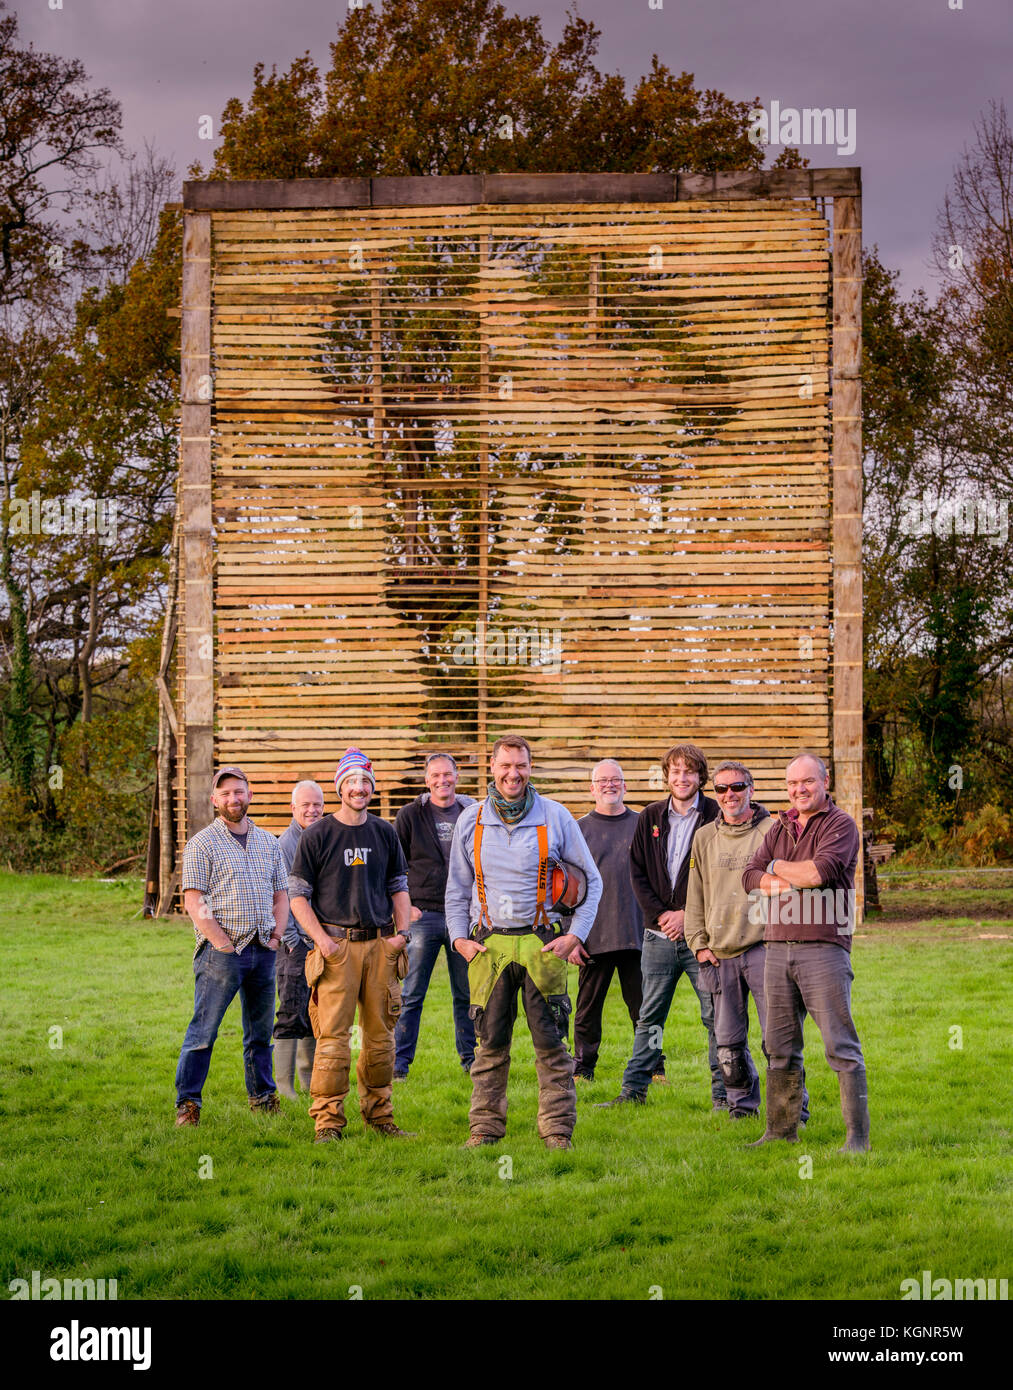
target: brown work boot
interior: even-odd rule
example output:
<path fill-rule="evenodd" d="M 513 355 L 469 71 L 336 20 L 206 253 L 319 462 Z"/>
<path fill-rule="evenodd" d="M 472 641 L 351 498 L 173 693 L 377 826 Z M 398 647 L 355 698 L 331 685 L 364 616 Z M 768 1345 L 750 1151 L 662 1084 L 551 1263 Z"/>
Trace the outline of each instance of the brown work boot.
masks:
<path fill-rule="evenodd" d="M 186 1101 L 176 1107 L 175 1127 L 191 1126 L 195 1127 L 199 1125 L 200 1119 L 200 1107 L 195 1101 Z"/>
<path fill-rule="evenodd" d="M 314 1138 L 314 1143 L 317 1144 L 343 1140 L 343 1135 L 341 1130 L 333 1128 L 325 1128 L 316 1132 Z"/>
<path fill-rule="evenodd" d="M 417 1137 L 416 1132 L 408 1132 L 401 1129 L 393 1120 L 381 1123 L 367 1125 L 367 1128 L 372 1130 L 376 1133 L 393 1138 L 404 1138 Z"/>
<path fill-rule="evenodd" d="M 482 1146 L 495 1145 L 501 1141 L 492 1136 L 480 1134 L 472 1134 L 463 1146 L 467 1149 L 475 1149 Z"/>
<path fill-rule="evenodd" d="M 562 1135 L 549 1135 L 543 1141 L 546 1148 L 552 1150 L 569 1150 L 573 1148 L 572 1141 L 568 1136 Z"/>
<path fill-rule="evenodd" d="M 251 1097 L 249 1101 L 250 1110 L 256 1113 L 277 1114 L 281 1111 L 280 1102 L 277 1091 L 260 1100 Z"/>

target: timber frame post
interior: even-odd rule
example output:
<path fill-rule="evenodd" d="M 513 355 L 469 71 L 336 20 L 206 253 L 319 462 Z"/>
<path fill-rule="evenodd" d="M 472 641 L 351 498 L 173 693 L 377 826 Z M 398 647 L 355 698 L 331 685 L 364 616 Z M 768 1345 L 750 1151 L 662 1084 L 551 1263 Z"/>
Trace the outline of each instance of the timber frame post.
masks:
<path fill-rule="evenodd" d="M 861 194 L 833 199 L 832 474 L 833 530 L 833 721 L 832 738 L 835 799 L 862 830 L 863 725 L 862 514 L 863 491 L 861 401 L 862 327 L 862 274 Z M 856 889 L 859 905 L 863 900 L 863 857 L 860 850 L 856 874 Z"/>
<path fill-rule="evenodd" d="M 181 580 L 183 632 L 182 650 L 183 662 L 182 692 L 185 723 L 182 751 L 181 787 L 185 796 L 185 839 L 192 837 L 209 819 L 209 789 L 213 768 L 214 693 L 211 462 L 212 383 L 210 361 L 211 311 L 211 214 L 187 210 L 184 221 L 181 342 Z"/>

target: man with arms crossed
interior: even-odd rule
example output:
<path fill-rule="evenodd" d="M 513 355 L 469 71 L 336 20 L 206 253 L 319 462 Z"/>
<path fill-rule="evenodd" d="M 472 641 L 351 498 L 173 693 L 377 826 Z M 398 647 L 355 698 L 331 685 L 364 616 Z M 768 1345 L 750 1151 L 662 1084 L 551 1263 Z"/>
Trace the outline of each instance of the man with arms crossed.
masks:
<path fill-rule="evenodd" d="M 184 905 L 193 922 L 196 940 L 193 962 L 195 981 L 195 1009 L 183 1041 L 176 1074 L 176 1126 L 199 1125 L 203 1088 L 221 1021 L 237 991 L 241 998 L 245 1081 L 251 1110 L 274 1114 L 280 1109 L 272 1072 L 271 1033 L 275 995 L 275 956 L 289 915 L 285 867 L 277 840 L 246 816 L 251 797 L 247 776 L 237 767 L 223 767 L 215 774 L 211 786 L 211 802 L 219 815 L 185 845 L 181 877 Z"/>
<path fill-rule="evenodd" d="M 701 967 L 701 985 L 712 990 L 714 1001 L 714 1031 L 729 1104 L 729 1118 L 735 1120 L 758 1115 L 760 1092 L 758 1073 L 748 1046 L 748 995 L 752 994 L 762 1035 L 765 1023 L 763 920 L 742 887 L 742 873 L 763 840 L 771 819 L 765 807 L 752 803 L 753 777 L 741 762 L 724 761 L 715 769 L 713 785 L 722 816 L 698 830 L 693 843 L 686 906 L 685 936 Z M 803 1098 L 802 1123 L 808 1120 L 808 1108 Z"/>
<path fill-rule="evenodd" d="M 635 1030 L 641 1004 L 641 953 L 643 938 L 643 917 L 633 891 L 630 873 L 630 846 L 637 822 L 637 813 L 624 807 L 625 783 L 620 764 L 608 758 L 596 764 L 591 773 L 591 788 L 595 806 L 577 822 L 602 876 L 603 888 L 596 919 L 584 946 L 592 959 L 580 967 L 574 1022 L 574 1079 L 593 1080 L 601 1042 L 603 1009 L 613 973 L 618 973 L 621 991 Z"/>
<path fill-rule="evenodd" d="M 679 978 L 686 973 L 698 997 L 703 1025 L 707 1031 L 713 1109 L 727 1108 L 727 1098 L 714 1040 L 712 995 L 700 987 L 698 962 L 684 939 L 684 912 L 689 872 L 690 848 L 697 828 L 714 820 L 720 812 L 716 802 L 704 796 L 701 789 L 707 778 L 707 762 L 702 750 L 688 743 L 674 746 L 666 754 L 661 766 L 671 795 L 646 807 L 640 814 L 631 846 L 631 874 L 634 890 L 644 914 L 645 932 L 642 959 L 643 1000 L 635 1034 L 633 1054 L 625 1070 L 620 1094 L 602 1107 L 646 1102 L 647 1090 L 661 1058 L 663 1032 Z"/>
<path fill-rule="evenodd" d="M 786 775 L 791 810 L 779 813 L 741 878 L 746 892 L 767 898 L 767 913 L 764 988 L 766 1003 L 765 1045 L 768 1056 L 766 1131 L 757 1144 L 779 1139 L 795 1142 L 803 1098 L 803 1020 L 808 1010 L 822 1034 L 828 1064 L 837 1073 L 847 1134 L 842 1153 L 869 1149 L 869 1121 L 864 1057 L 851 1014 L 850 990 L 853 977 L 850 954 L 854 922 L 854 876 L 861 843 L 857 824 L 829 798 L 829 774 L 821 758 L 804 753 L 789 764 Z"/>
<path fill-rule="evenodd" d="M 404 959 L 410 908 L 404 857 L 394 829 L 384 820 L 366 814 L 376 784 L 370 760 L 358 749 L 350 746 L 339 763 L 334 777 L 339 809 L 304 831 L 289 878 L 293 914 L 316 946 L 307 958 L 306 977 L 311 990 L 309 1012 L 317 1043 L 310 1087 L 316 1142 L 341 1140 L 345 1126 L 344 1101 L 349 1089 L 350 1033 L 358 1005 L 362 1039 L 357 1068 L 360 1109 L 366 1127 L 387 1137 L 408 1137 L 394 1122 L 391 1099 L 395 1022 L 400 1009 L 399 969 Z"/>
<path fill-rule="evenodd" d="M 423 1006 L 433 970 L 442 948 L 446 951 L 451 988 L 456 1047 L 463 1070 L 468 1073 L 474 1059 L 475 1043 L 474 1026 L 469 1016 L 468 966 L 450 944 L 444 912 L 444 898 L 451 843 L 457 819 L 474 798 L 457 794 L 458 767 L 452 755 L 433 752 L 425 762 L 425 780 L 428 791 L 398 811 L 395 828 L 408 864 L 408 886 L 411 902 L 412 938 L 408 953 L 409 971 L 402 988 L 402 1008 L 395 1033 L 396 1051 L 393 1080 L 406 1080 L 416 1049 Z"/>
<path fill-rule="evenodd" d="M 538 1131 L 548 1149 L 569 1149 L 577 1115 L 571 1060 L 563 1041 L 568 1010 L 566 962 L 585 963 L 582 945 L 592 927 L 601 892 L 601 877 L 573 817 L 559 802 L 540 796 L 531 784 L 530 744 L 514 733 L 495 741 L 489 766 L 493 780 L 485 800 L 467 808 L 459 817 L 452 846 L 445 903 L 448 929 L 455 948 L 469 964 L 470 995 L 479 1048 L 471 1070 L 473 1088 L 467 1148 L 496 1143 L 505 1135 L 511 1040 L 520 990 L 533 1042 L 539 1089 Z M 551 861 L 573 864 L 586 875 L 588 893 L 564 929 L 550 919 L 553 892 Z"/>
<path fill-rule="evenodd" d="M 315 1046 L 308 1012 L 309 990 L 305 978 L 305 960 L 314 943 L 298 926 L 290 909 L 286 931 L 277 959 L 278 1008 L 274 1031 L 274 1059 L 279 1093 L 295 1100 L 294 1075 L 297 1066 L 302 1093 L 308 1096 Z M 288 873 L 291 868 L 303 831 L 323 817 L 324 795 L 317 782 L 307 780 L 297 783 L 291 794 L 292 822 L 278 840 Z"/>

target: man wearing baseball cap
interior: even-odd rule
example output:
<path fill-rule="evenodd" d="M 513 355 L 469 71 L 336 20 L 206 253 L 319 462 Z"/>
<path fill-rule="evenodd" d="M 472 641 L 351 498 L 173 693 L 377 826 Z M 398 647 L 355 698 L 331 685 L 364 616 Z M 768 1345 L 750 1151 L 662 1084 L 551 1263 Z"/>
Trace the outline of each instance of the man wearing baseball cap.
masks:
<path fill-rule="evenodd" d="M 309 1013 L 317 1043 L 310 1086 L 316 1143 L 342 1139 L 346 1123 L 343 1104 L 349 1088 L 350 1033 L 358 1006 L 362 1040 L 357 1069 L 360 1110 L 366 1127 L 387 1137 L 410 1137 L 394 1123 L 391 1095 L 395 1051 L 394 1030 L 401 1007 L 400 979 L 406 971 L 410 905 L 405 857 L 392 825 L 366 812 L 376 784 L 371 762 L 358 748 L 349 747 L 339 763 L 334 778 L 339 810 L 304 829 L 288 879 L 294 918 L 315 944 L 306 961 L 306 979 L 311 991 Z"/>
<path fill-rule="evenodd" d="M 275 956 L 288 920 L 287 876 L 278 841 L 246 815 L 252 797 L 247 777 L 239 767 L 220 767 L 211 782 L 211 801 L 218 815 L 185 845 L 181 877 L 184 906 L 194 925 L 196 943 L 193 961 L 195 980 L 195 1011 L 185 1034 L 176 1074 L 176 1126 L 197 1126 L 200 1120 L 203 1086 L 209 1070 L 212 1049 L 222 1020 L 236 993 L 240 995 L 243 1019 L 245 1079 L 251 1110 L 274 1114 L 279 1108 L 272 1068 L 271 1036 L 275 995 Z"/>

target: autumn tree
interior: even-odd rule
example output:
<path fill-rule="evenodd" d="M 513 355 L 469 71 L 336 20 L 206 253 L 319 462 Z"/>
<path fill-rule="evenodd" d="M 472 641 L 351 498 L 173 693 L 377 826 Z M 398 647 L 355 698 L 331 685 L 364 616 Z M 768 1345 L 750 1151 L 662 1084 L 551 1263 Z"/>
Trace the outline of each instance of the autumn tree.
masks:
<path fill-rule="evenodd" d="M 97 509 L 96 524 L 91 526 L 91 511 L 79 532 L 26 537 L 22 548 L 32 571 L 36 677 L 46 688 L 45 710 L 50 747 L 61 730 L 78 720 L 87 725 L 95 714 L 95 691 L 114 686 L 125 669 L 128 644 L 149 628 L 159 612 L 171 526 L 177 449 L 178 321 L 166 314 L 178 294 L 174 271 L 181 253 L 181 216 L 168 208 L 154 219 L 158 236 L 148 256 L 135 263 L 124 281 L 86 292 L 77 303 L 74 326 L 64 347 L 50 360 L 43 379 L 43 397 L 22 445 L 22 487 L 72 503 L 78 497 Z"/>
<path fill-rule="evenodd" d="M 1002 436 L 986 426 L 964 352 L 953 347 L 968 304 L 950 287 L 933 304 L 922 291 L 905 300 L 874 249 L 866 253 L 863 316 L 863 421 L 865 441 L 865 738 L 869 795 L 875 805 L 895 815 L 916 836 L 920 818 L 938 816 L 951 828 L 961 806 L 982 801 L 1013 781 L 1013 729 L 990 716 L 1013 657 L 1013 596 L 1007 578 L 1013 551 L 1000 495 Z"/>
<path fill-rule="evenodd" d="M 118 145 L 119 108 L 106 89 L 90 90 L 82 64 L 20 46 L 16 18 L 0 0 L 0 261 L 0 584 L 2 588 L 5 661 L 0 702 L 0 749 L 13 782 L 23 795 L 30 795 L 35 752 L 30 694 L 29 596 L 19 571 L 8 516 L 18 484 L 21 437 L 38 396 L 38 366 L 49 354 L 58 338 L 59 309 L 75 254 L 74 239 L 58 215 L 95 171 L 99 154 Z"/>
<path fill-rule="evenodd" d="M 655 56 L 650 71 L 628 92 L 622 76 L 602 74 L 595 65 L 600 31 L 571 11 L 556 46 L 543 37 L 540 17 L 512 15 L 492 0 L 390 0 L 381 9 L 370 4 L 349 11 L 331 48 L 331 66 L 323 78 L 307 52 L 282 75 L 258 63 L 249 100 L 231 99 L 225 106 L 211 178 L 269 178 L 420 175 L 526 171 L 638 172 L 753 168 L 763 164 L 763 151 L 750 138 L 749 113 L 755 103 L 735 102 L 716 90 L 698 91 L 691 73 L 675 74 Z"/>

